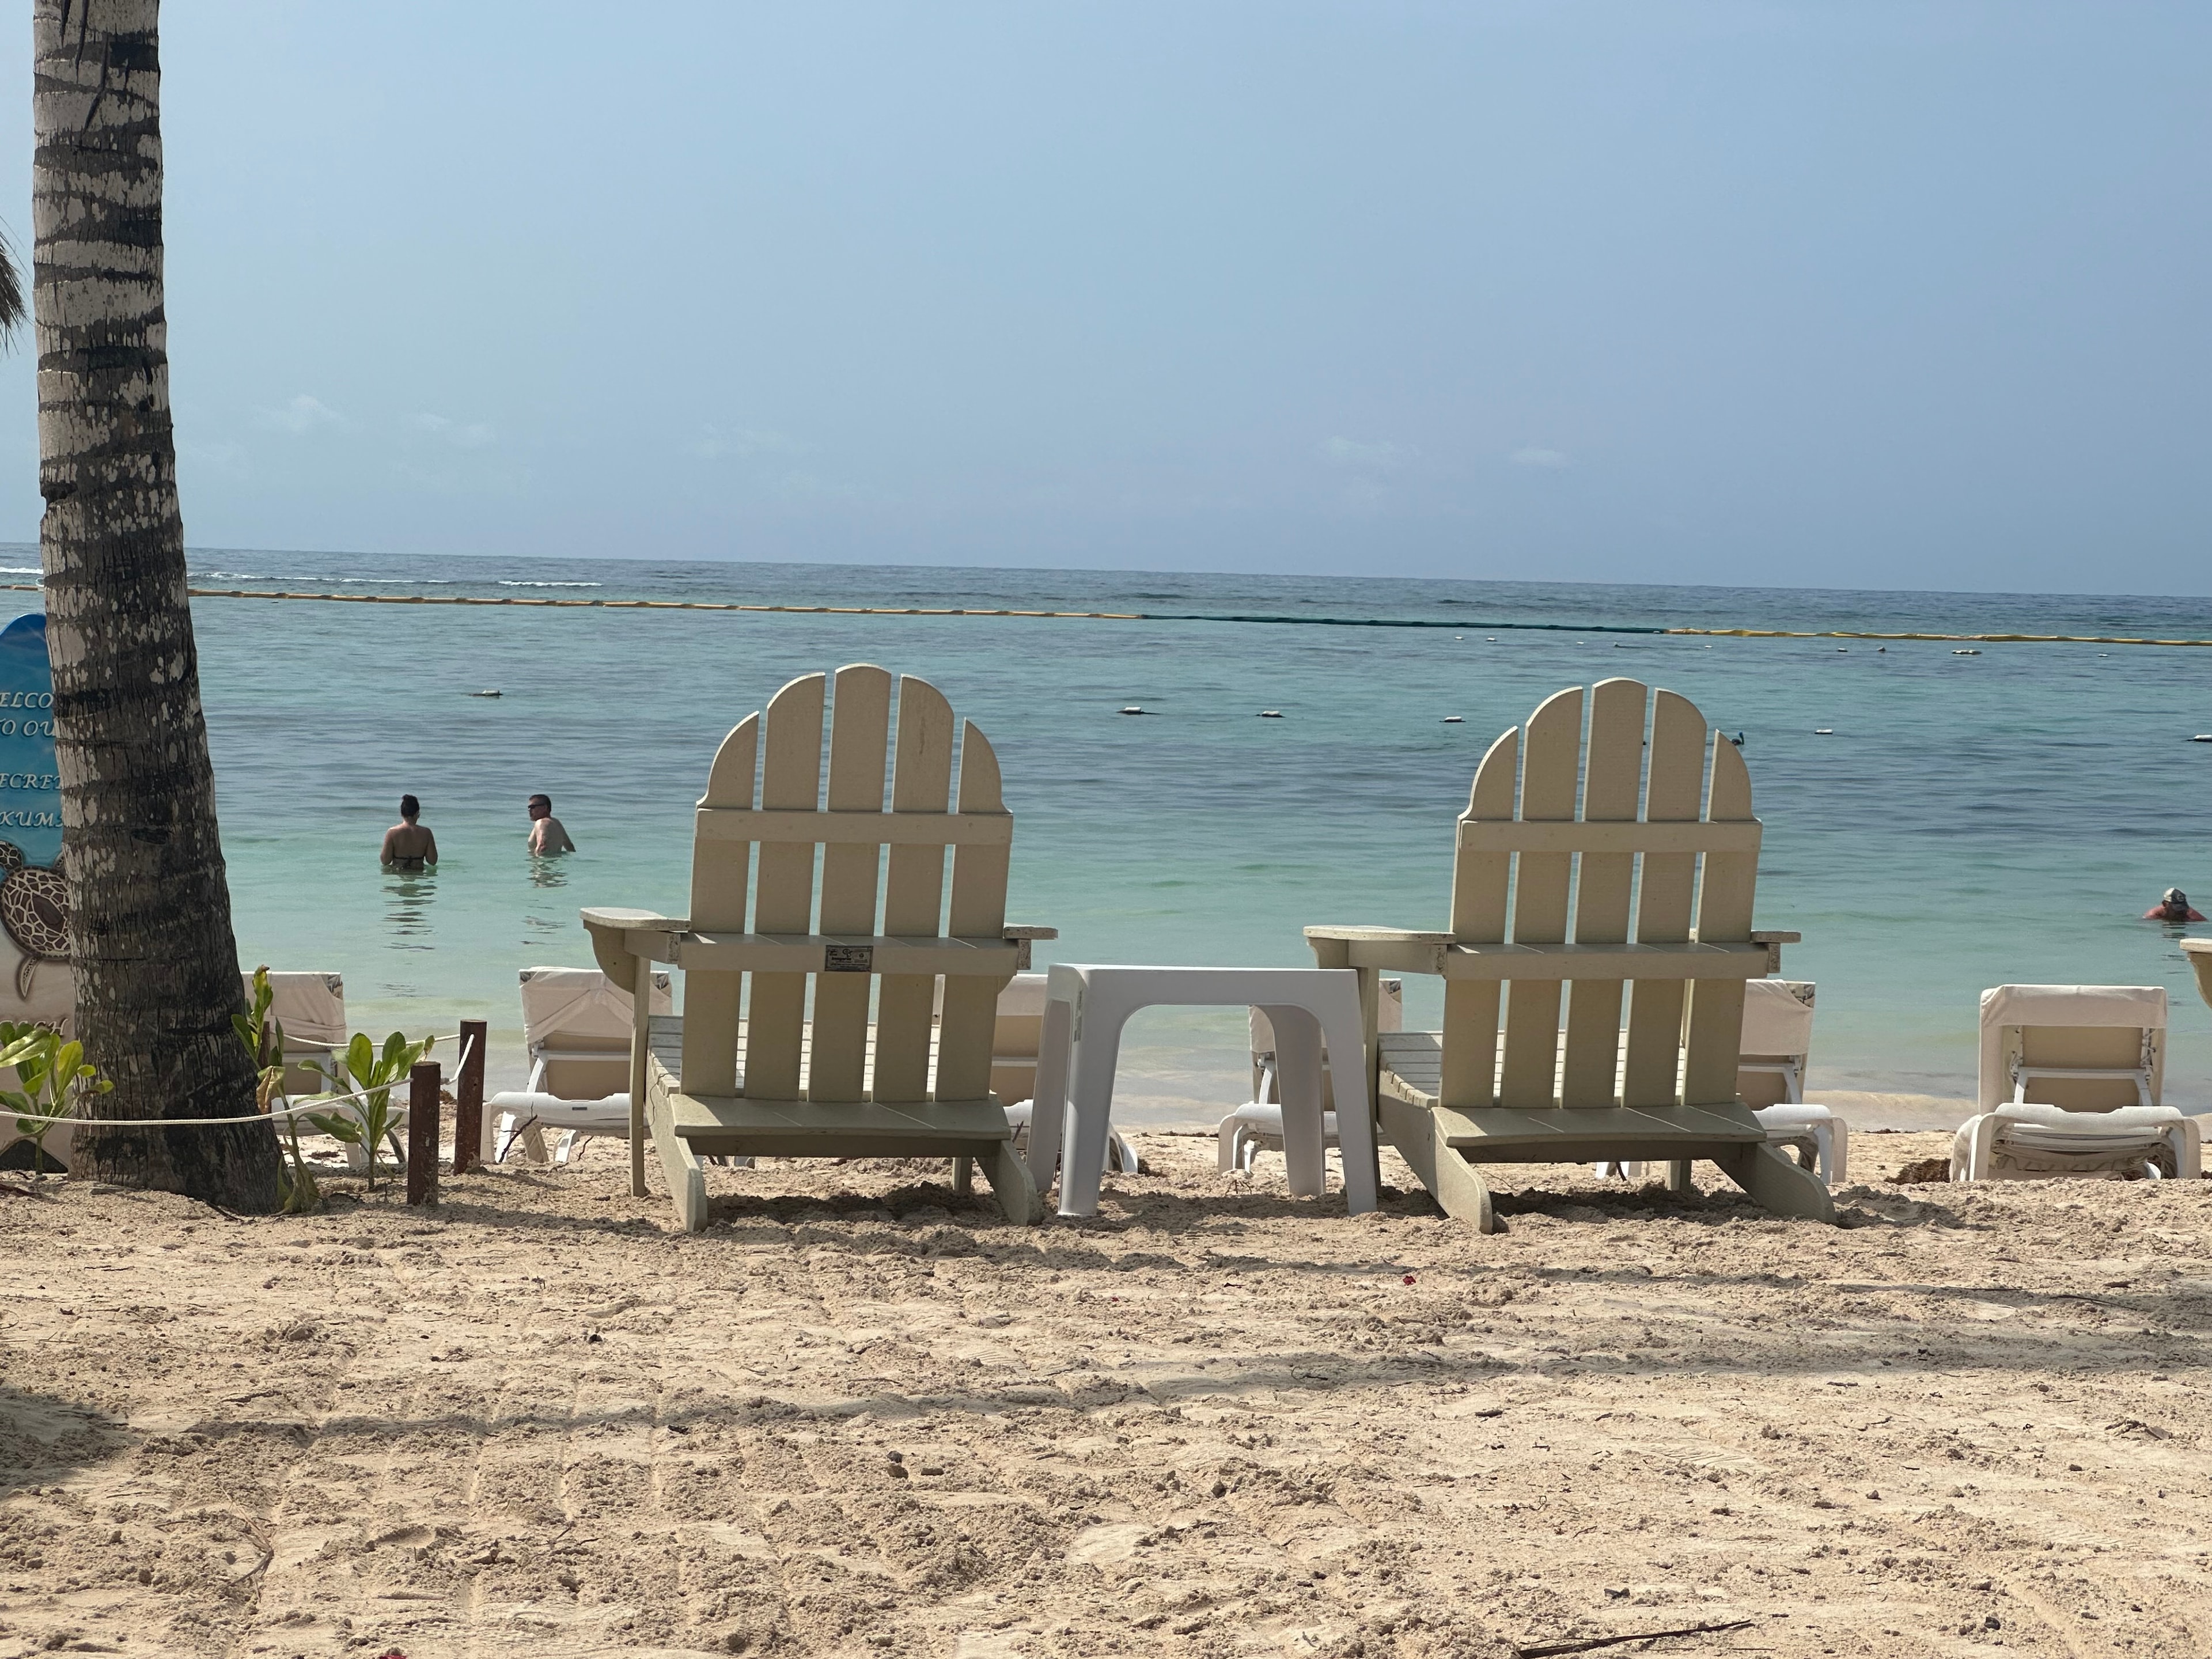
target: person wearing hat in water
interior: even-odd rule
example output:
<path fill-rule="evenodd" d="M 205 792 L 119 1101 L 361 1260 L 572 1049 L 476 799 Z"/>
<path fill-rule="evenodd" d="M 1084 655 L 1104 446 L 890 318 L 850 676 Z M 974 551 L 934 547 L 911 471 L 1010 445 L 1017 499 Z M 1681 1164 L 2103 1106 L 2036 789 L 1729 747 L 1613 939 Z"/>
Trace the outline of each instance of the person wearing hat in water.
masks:
<path fill-rule="evenodd" d="M 2205 921 L 2207 917 L 2192 908 L 2185 893 L 2177 887 L 2169 887 L 2163 894 L 2159 903 L 2143 914 L 2142 919 L 2179 923 Z"/>
<path fill-rule="evenodd" d="M 403 795 L 400 804 L 401 822 L 386 830 L 379 857 L 385 869 L 403 872 L 419 872 L 439 861 L 434 832 L 418 823 L 420 805 L 417 798 L 410 793 Z"/>

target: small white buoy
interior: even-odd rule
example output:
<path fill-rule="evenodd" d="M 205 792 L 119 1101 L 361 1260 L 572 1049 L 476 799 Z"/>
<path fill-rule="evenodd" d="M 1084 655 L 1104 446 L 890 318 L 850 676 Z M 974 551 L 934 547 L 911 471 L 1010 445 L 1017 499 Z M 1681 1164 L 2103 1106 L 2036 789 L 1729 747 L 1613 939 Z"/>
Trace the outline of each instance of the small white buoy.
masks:
<path fill-rule="evenodd" d="M 1279 711 L 1273 710 L 1261 710 L 1259 714 L 1259 718 L 1273 719 L 1282 719 L 1283 716 Z"/>
<path fill-rule="evenodd" d="M 1836 649 L 1838 653 L 1849 653 L 1850 647 L 1837 647 Z"/>
<path fill-rule="evenodd" d="M 487 689 L 467 693 L 470 696 L 482 698 L 500 698 L 502 695 L 501 690 L 495 689 Z"/>
<path fill-rule="evenodd" d="M 1126 706 L 1118 711 L 1122 715 L 1144 715 L 1149 712 L 1139 706 Z"/>
<path fill-rule="evenodd" d="M 2212 733 L 2195 734 L 2191 740 L 2194 742 L 2203 743 L 2212 743 Z"/>
<path fill-rule="evenodd" d="M 1814 735 L 1832 735 L 1834 728 L 1815 728 Z"/>
<path fill-rule="evenodd" d="M 1497 642 L 1496 636 L 1487 636 L 1486 642 Z"/>
<path fill-rule="evenodd" d="M 1442 723 L 1451 724 L 1464 723 L 1464 717 L 1454 715 L 1443 718 Z"/>
<path fill-rule="evenodd" d="M 1954 650 L 1951 653 L 1956 656 L 1978 656 L 1983 653 L 1978 648 L 1961 648 Z"/>

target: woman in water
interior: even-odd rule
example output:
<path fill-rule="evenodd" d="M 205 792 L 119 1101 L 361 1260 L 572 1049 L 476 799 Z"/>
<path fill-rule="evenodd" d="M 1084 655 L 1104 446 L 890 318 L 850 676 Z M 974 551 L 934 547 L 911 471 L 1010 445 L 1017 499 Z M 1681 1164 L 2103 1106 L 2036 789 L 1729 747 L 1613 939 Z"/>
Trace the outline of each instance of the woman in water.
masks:
<path fill-rule="evenodd" d="M 387 870 L 404 872 L 419 872 L 438 862 L 438 854 L 434 832 L 417 823 L 421 807 L 416 797 L 410 793 L 403 795 L 400 804 L 401 822 L 386 831 L 380 855 L 381 865 Z"/>

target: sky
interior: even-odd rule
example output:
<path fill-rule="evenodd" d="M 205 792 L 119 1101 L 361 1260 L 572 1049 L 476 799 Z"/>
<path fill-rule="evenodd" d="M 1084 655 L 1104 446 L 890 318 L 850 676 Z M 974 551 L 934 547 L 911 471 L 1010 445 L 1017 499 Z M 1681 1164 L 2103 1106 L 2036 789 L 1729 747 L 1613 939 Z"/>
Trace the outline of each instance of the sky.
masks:
<path fill-rule="evenodd" d="M 169 335 L 184 512 L 193 546 L 346 551 L 945 563 L 1843 586 L 2203 593 L 2212 442 L 2211 7 L 2168 4 L 1322 0 L 585 4 L 227 0 L 167 8 L 163 36 Z M 21 340 L 0 374 L 0 539 L 37 533 L 33 352 Z M 29 237 L 29 31 L 0 52 L 0 217 L 20 247 Z"/>

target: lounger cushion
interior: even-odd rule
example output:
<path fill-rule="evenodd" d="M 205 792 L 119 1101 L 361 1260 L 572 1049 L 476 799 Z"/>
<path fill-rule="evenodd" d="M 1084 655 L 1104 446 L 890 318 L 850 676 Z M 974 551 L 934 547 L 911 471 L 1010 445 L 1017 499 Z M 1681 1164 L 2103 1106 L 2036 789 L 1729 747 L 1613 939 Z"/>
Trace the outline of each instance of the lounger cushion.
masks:
<path fill-rule="evenodd" d="M 2051 1105 L 2007 1103 L 1963 1124 L 1954 1139 L 1954 1167 L 1966 1167 L 1977 1130 L 1986 1119 L 1995 1118 L 1998 1127 L 1992 1151 L 1993 1175 L 2029 1176 L 2130 1174 L 2153 1162 L 2168 1176 L 2179 1173 L 2172 1138 L 2185 1127 L 2184 1115 L 2172 1107 L 2132 1107 L 2102 1112 L 2070 1112 Z"/>
<path fill-rule="evenodd" d="M 1814 1021 L 1813 982 L 1768 979 L 1747 981 L 1741 1049 L 1744 1055 L 1802 1057 L 1809 1052 Z"/>

